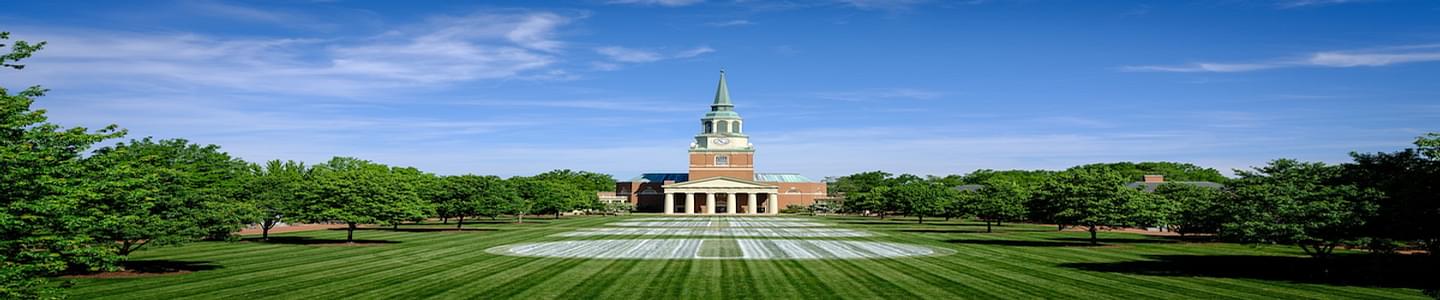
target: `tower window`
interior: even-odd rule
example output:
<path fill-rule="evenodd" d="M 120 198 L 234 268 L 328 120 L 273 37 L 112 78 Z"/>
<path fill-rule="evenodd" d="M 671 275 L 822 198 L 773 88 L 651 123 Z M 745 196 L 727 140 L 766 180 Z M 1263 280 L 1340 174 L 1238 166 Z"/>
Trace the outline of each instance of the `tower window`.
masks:
<path fill-rule="evenodd" d="M 726 121 L 719 121 L 718 124 L 719 129 L 718 131 L 722 133 L 727 132 L 729 128 L 729 123 Z"/>
<path fill-rule="evenodd" d="M 707 133 L 713 133 L 714 131 L 714 125 L 712 122 L 708 121 L 704 123 L 704 132 Z"/>
<path fill-rule="evenodd" d="M 738 121 L 736 121 L 731 123 L 731 128 L 730 132 L 739 133 L 740 133 L 740 122 Z"/>
<path fill-rule="evenodd" d="M 728 157 L 727 155 L 717 155 L 715 158 L 715 165 L 720 166 L 728 166 L 729 162 Z"/>

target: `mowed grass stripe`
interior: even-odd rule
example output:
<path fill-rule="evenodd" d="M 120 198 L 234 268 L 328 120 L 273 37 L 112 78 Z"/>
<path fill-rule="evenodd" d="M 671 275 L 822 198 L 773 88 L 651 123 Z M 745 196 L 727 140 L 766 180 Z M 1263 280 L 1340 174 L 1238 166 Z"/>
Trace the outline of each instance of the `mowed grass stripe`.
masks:
<path fill-rule="evenodd" d="M 1055 231 L 1053 226 L 1008 224 L 986 234 L 978 223 L 940 222 L 917 225 L 913 221 L 851 217 L 811 219 L 834 227 L 870 231 L 878 236 L 858 238 L 787 238 L 792 239 L 878 241 L 931 246 L 957 251 L 947 256 L 861 260 L 602 260 L 497 256 L 483 250 L 504 244 L 572 240 L 654 238 L 633 236 L 582 238 L 553 237 L 549 235 L 647 216 L 627 217 L 569 217 L 560 220 L 544 219 L 532 224 L 465 224 L 466 229 L 489 228 L 487 232 L 401 232 L 382 230 L 357 230 L 356 239 L 399 241 L 395 244 L 350 247 L 208 242 L 178 247 L 147 248 L 133 256 L 135 260 L 170 260 L 186 262 L 208 262 L 222 268 L 186 274 L 135 278 L 81 279 L 71 296 L 79 299 L 192 298 L 200 299 L 329 298 L 551 298 L 704 298 L 884 298 L 909 296 L 913 298 L 1068 298 L 1103 299 L 1128 298 L 1423 298 L 1415 289 L 1383 288 L 1278 281 L 1243 277 L 1204 277 L 1205 273 L 1164 275 L 1091 270 L 1067 264 L 1106 264 L 1156 260 L 1157 256 L 1298 255 L 1292 247 L 1253 247 L 1230 244 L 1173 242 L 1162 238 L 1123 233 L 1102 233 L 1100 237 L 1113 240 L 1108 247 L 1055 246 L 1082 242 L 1088 233 Z M 323 230 L 272 235 L 343 240 L 344 231 Z M 402 225 L 406 228 L 454 228 L 453 224 Z"/>
<path fill-rule="evenodd" d="M 386 252 L 399 251 L 415 251 L 415 248 L 388 248 L 399 244 L 388 244 L 374 246 L 304 246 L 311 248 L 346 248 L 332 251 L 329 255 L 317 257 L 301 257 L 297 256 L 293 259 L 281 259 L 254 265 L 259 271 L 244 273 L 238 273 L 183 285 L 178 285 L 149 289 L 149 293 L 158 293 L 168 296 L 184 296 L 186 292 L 212 291 L 211 293 L 227 290 L 233 290 L 252 285 L 265 283 L 278 279 L 294 281 L 310 274 L 343 271 L 361 268 L 377 268 L 372 262 L 393 262 L 397 260 L 387 259 Z M 445 236 L 436 236 L 425 239 L 444 240 Z M 412 241 L 423 241 L 418 238 Z M 283 268 L 279 266 L 291 266 Z M 176 294 L 165 294 L 172 292 Z"/>

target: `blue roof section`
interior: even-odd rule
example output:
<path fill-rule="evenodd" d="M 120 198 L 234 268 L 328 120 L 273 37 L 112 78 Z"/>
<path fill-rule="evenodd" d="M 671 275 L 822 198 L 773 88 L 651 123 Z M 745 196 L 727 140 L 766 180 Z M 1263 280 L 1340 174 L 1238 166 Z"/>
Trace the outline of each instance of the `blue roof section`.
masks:
<path fill-rule="evenodd" d="M 755 173 L 754 177 L 754 181 L 761 182 L 816 182 L 806 177 L 795 173 Z"/>
<path fill-rule="evenodd" d="M 631 179 L 630 182 L 662 182 L 669 180 L 677 183 L 680 182 L 685 182 L 689 180 L 689 173 L 645 173 L 637 177 Z"/>

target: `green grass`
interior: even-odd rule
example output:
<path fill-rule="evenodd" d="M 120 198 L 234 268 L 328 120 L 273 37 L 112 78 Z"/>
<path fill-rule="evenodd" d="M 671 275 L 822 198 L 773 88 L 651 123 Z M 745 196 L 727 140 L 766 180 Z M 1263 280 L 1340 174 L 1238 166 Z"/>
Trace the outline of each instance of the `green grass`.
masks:
<path fill-rule="evenodd" d="M 574 239 L 617 239 L 642 237 L 602 237 L 562 238 L 549 235 L 619 221 L 624 217 L 575 217 L 535 224 L 472 224 L 464 232 L 424 230 L 453 228 L 453 224 L 401 226 L 402 232 L 381 229 L 356 231 L 356 239 L 385 242 L 355 247 L 326 244 L 344 239 L 345 231 L 327 230 L 272 235 L 277 242 L 205 242 L 176 247 L 146 249 L 135 254 L 131 260 L 195 270 L 191 273 L 128 278 L 76 279 L 70 294 L 77 299 L 162 299 L 185 298 L 243 299 L 579 298 L 724 299 L 747 298 L 945 298 L 1072 298 L 1076 299 L 1221 298 L 1425 298 L 1418 289 L 1425 279 L 1375 278 L 1374 274 L 1397 274 L 1387 270 L 1364 272 L 1367 264 L 1354 264 L 1355 271 L 1329 277 L 1318 276 L 1309 260 L 1293 247 L 1201 243 L 1123 233 L 1101 233 L 1105 246 L 1086 246 L 1087 232 L 1057 232 L 1051 226 L 1007 224 L 987 234 L 982 223 L 936 222 L 918 225 L 911 219 L 901 220 L 852 217 L 817 218 L 821 222 L 878 233 L 873 237 L 843 239 L 909 243 L 954 250 L 952 255 L 870 260 L 605 260 L 498 256 L 483 250 L 512 243 Z M 702 248 L 703 256 L 732 257 L 741 255 L 733 240 L 711 237 Z"/>

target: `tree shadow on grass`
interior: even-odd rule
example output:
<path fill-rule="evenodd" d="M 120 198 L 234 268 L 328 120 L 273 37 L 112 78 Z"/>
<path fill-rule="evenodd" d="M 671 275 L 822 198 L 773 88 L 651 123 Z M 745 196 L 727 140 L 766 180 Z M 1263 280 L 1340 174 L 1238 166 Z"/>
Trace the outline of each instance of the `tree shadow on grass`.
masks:
<path fill-rule="evenodd" d="M 895 230 L 900 232 L 919 233 L 986 233 L 984 229 L 956 229 L 934 228 L 917 228 L 915 229 L 909 229 Z"/>
<path fill-rule="evenodd" d="M 301 236 L 271 236 L 268 241 L 262 239 L 258 237 L 242 239 L 242 241 L 276 244 L 305 245 L 334 245 L 357 244 L 390 244 L 401 243 L 397 241 L 379 240 L 373 240 L 355 239 L 352 244 L 344 239 L 320 239 Z"/>
<path fill-rule="evenodd" d="M 453 227 L 410 227 L 392 228 L 388 227 L 378 228 L 370 227 L 372 228 L 357 228 L 356 231 L 380 231 L 403 232 L 475 232 L 496 231 L 499 229 L 485 228 L 471 228 L 457 229 Z M 331 230 L 336 230 L 343 231 L 347 229 L 343 228 L 332 228 Z"/>
<path fill-rule="evenodd" d="M 971 239 L 958 239 L 946 240 L 947 243 L 984 245 L 1027 247 L 1094 247 L 1113 246 L 1123 244 L 1166 243 L 1175 243 L 1174 241 L 1155 239 L 1097 238 L 1098 244 L 1092 244 L 1089 238 L 1069 237 L 1063 238 L 1053 238 L 1042 240 L 993 240 Z"/>
<path fill-rule="evenodd" d="M 213 264 L 208 261 L 187 261 L 165 260 L 138 260 L 136 261 L 126 261 L 120 263 L 121 270 L 110 272 L 78 272 L 73 274 L 62 276 L 68 278 L 115 278 L 148 276 L 178 274 L 190 273 L 190 272 L 214 270 L 223 268 L 222 266 Z"/>
<path fill-rule="evenodd" d="M 1141 244 L 1164 243 L 1177 243 L 1176 241 L 1164 239 L 1144 238 L 1098 238 L 1097 241 L 1102 244 Z M 1048 240 L 1057 241 L 1089 243 L 1090 243 L 1090 239 L 1087 237 L 1065 237 L 1063 238 L 1051 238 Z"/>
<path fill-rule="evenodd" d="M 1075 242 L 1044 240 L 988 240 L 966 239 L 951 239 L 943 242 L 959 244 L 984 245 L 1004 246 L 1027 247 L 1077 247 L 1106 246 L 1103 244 L 1097 245 L 1093 245 L 1087 242 Z"/>
<path fill-rule="evenodd" d="M 1328 273 L 1324 272 L 1320 261 L 1309 257 L 1221 255 L 1208 256 L 1198 255 L 1149 255 L 1147 260 L 1104 263 L 1068 263 L 1059 265 L 1063 267 L 1090 271 L 1162 276 L 1241 278 L 1332 285 L 1434 289 L 1440 286 L 1433 273 L 1440 265 L 1434 258 L 1417 255 L 1399 255 L 1385 256 L 1362 254 L 1335 255 L 1330 261 Z"/>

